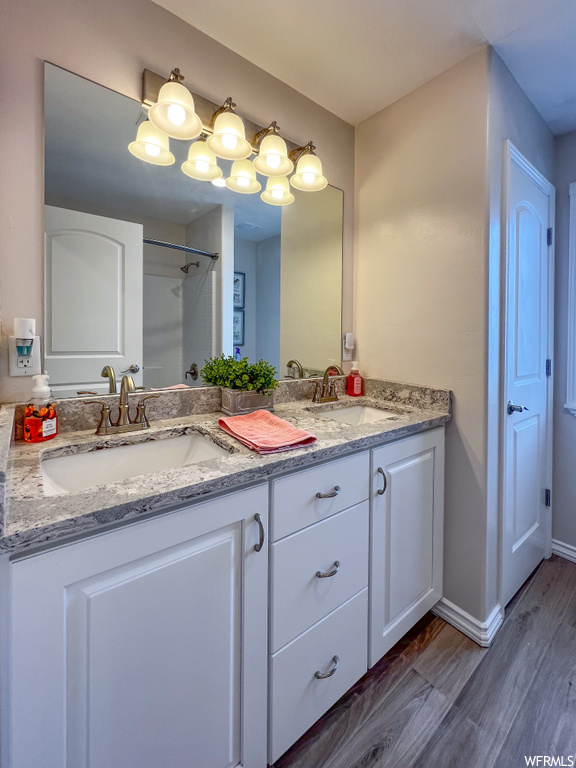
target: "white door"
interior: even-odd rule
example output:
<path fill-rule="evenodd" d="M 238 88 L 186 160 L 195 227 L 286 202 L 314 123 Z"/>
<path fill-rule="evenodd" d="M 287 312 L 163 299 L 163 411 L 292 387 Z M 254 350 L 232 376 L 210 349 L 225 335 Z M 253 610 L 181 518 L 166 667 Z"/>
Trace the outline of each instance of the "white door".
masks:
<path fill-rule="evenodd" d="M 554 188 L 510 146 L 508 206 L 508 234 L 506 290 L 504 386 L 502 402 L 503 416 L 503 507 L 502 606 L 508 602 L 544 557 L 549 555 L 551 539 L 550 511 L 546 506 L 546 488 L 550 489 L 551 466 L 551 380 L 547 373 L 547 361 L 551 356 L 552 345 L 551 298 L 552 254 L 548 242 L 548 231 L 553 213 Z"/>
<path fill-rule="evenodd" d="M 108 379 L 100 377 L 104 365 L 113 365 L 117 374 L 133 365 L 142 366 L 142 291 L 143 229 L 142 225 L 49 206 L 45 206 L 45 368 L 50 375 L 50 385 L 54 394 L 61 397 L 76 395 L 76 390 L 91 390 L 104 393 L 109 389 Z M 142 371 L 132 375 L 136 384 L 141 385 Z"/>

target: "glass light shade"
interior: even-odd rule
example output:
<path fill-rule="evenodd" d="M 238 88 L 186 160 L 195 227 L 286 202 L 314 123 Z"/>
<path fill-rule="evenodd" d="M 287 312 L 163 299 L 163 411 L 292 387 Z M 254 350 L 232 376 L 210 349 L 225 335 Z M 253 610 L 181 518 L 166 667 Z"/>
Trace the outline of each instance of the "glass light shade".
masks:
<path fill-rule="evenodd" d="M 212 180 L 212 184 L 217 187 L 225 187 L 227 186 L 226 181 L 223 177 L 219 177 L 217 178 Z"/>
<path fill-rule="evenodd" d="M 254 163 L 257 171 L 263 175 L 270 177 L 275 176 L 282 177 L 291 173 L 294 167 L 292 161 L 288 158 L 286 145 L 283 139 L 279 136 L 275 134 L 269 134 L 263 138 L 260 144 L 259 155 L 255 158 Z"/>
<path fill-rule="evenodd" d="M 175 162 L 175 158 L 169 149 L 169 140 L 167 135 L 158 129 L 147 120 L 140 124 L 138 128 L 136 140 L 130 143 L 128 148 L 131 153 L 138 158 L 146 162 L 157 165 L 167 166 L 171 165 Z"/>
<path fill-rule="evenodd" d="M 266 189 L 261 195 L 261 199 L 266 203 L 277 206 L 283 206 L 288 205 L 294 202 L 294 196 L 290 191 L 290 186 L 287 177 L 270 177 L 267 182 Z"/>
<path fill-rule="evenodd" d="M 261 190 L 261 185 L 256 179 L 256 173 L 252 162 L 246 159 L 238 160 L 233 163 L 230 176 L 226 181 L 226 186 L 233 191 L 243 194 L 253 194 Z"/>
<path fill-rule="evenodd" d="M 327 180 L 322 174 L 322 165 L 320 159 L 315 155 L 308 153 L 300 157 L 297 164 L 296 173 L 291 177 L 290 182 L 293 187 L 302 191 L 318 191 L 324 189 L 327 185 Z"/>
<path fill-rule="evenodd" d="M 172 81 L 162 86 L 159 93 L 158 102 L 151 107 L 149 113 L 149 119 L 152 124 L 172 138 L 184 140 L 197 138 L 202 130 L 202 122 L 195 112 L 194 101 L 190 91 L 180 83 Z"/>
<path fill-rule="evenodd" d="M 205 141 L 196 141 L 190 147 L 187 160 L 182 164 L 181 168 L 184 173 L 194 179 L 201 180 L 212 181 L 222 176 L 222 170 L 218 167 L 214 153 L 209 149 Z"/>
<path fill-rule="evenodd" d="M 252 151 L 251 145 L 245 138 L 245 129 L 241 118 L 233 112 L 228 111 L 222 113 L 216 118 L 214 126 L 214 134 L 207 139 L 208 147 L 220 158 L 235 160 L 244 159 L 248 158 Z"/>

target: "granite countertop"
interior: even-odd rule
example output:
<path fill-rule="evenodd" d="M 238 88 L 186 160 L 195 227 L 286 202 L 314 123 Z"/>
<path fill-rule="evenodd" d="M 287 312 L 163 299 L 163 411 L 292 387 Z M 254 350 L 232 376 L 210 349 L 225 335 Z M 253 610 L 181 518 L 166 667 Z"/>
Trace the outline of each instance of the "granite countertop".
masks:
<path fill-rule="evenodd" d="M 314 434 L 318 440 L 310 446 L 273 455 L 261 456 L 249 450 L 218 427 L 219 412 L 156 419 L 148 430 L 100 437 L 94 435 L 94 429 L 61 433 L 52 440 L 38 445 L 11 441 L 14 406 L 4 405 L 0 408 L 0 511 L 3 527 L 0 543 L 0 553 L 16 553 L 37 546 L 95 532 L 100 528 L 122 521 L 127 521 L 201 499 L 207 495 L 230 491 L 258 481 L 266 481 L 270 476 L 311 466 L 318 461 L 333 459 L 445 424 L 451 417 L 450 392 L 443 390 L 433 390 L 373 381 L 367 384 L 367 397 L 353 398 L 343 395 L 336 403 L 315 405 L 309 399 L 291 401 L 288 395 L 275 408 L 276 415 Z M 196 430 L 227 450 L 224 456 L 165 471 L 140 476 L 67 494 L 44 496 L 40 459 L 186 434 Z M 373 405 L 393 411 L 393 416 L 384 421 L 356 426 L 317 416 L 313 412 L 341 408 L 353 404 Z"/>

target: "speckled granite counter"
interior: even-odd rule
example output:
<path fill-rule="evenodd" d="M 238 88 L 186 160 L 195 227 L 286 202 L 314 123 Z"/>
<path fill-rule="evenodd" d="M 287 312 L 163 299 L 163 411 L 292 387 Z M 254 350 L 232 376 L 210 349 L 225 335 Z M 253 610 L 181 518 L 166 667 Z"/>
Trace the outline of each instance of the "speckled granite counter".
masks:
<path fill-rule="evenodd" d="M 366 398 L 341 397 L 337 403 L 316 405 L 309 400 L 309 384 L 299 380 L 280 391 L 275 413 L 297 426 L 312 432 L 318 439 L 313 445 L 296 450 L 267 456 L 256 455 L 218 428 L 219 412 L 197 413 L 168 419 L 163 404 L 158 404 L 158 411 L 165 417 L 154 420 L 149 430 L 102 437 L 95 436 L 93 429 L 63 432 L 53 440 L 40 444 L 10 443 L 14 406 L 0 407 L 0 501 L 3 526 L 0 551 L 15 553 L 36 546 L 94 532 L 104 526 L 154 513 L 267 479 L 273 475 L 310 466 L 317 462 L 335 458 L 442 425 L 452 417 L 450 392 L 374 380 L 366 380 Z M 51 457 L 185 434 L 197 430 L 228 450 L 227 455 L 198 463 L 67 494 L 48 497 L 44 495 L 40 462 L 42 457 Z M 381 422 L 354 426 L 314 415 L 314 411 L 338 408 L 360 403 L 376 405 L 394 411 L 393 417 Z"/>

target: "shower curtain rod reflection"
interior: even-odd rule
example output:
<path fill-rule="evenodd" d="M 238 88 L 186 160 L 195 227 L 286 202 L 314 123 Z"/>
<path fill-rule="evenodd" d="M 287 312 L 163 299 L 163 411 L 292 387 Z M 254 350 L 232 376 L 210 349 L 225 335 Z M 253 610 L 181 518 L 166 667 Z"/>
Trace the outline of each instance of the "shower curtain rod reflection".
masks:
<path fill-rule="evenodd" d="M 181 245 L 158 240 L 143 238 L 144 243 L 178 250 L 197 255 L 207 256 L 213 260 L 217 260 L 219 258 L 219 254 Z"/>

